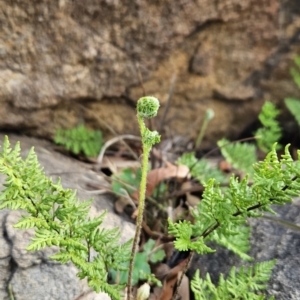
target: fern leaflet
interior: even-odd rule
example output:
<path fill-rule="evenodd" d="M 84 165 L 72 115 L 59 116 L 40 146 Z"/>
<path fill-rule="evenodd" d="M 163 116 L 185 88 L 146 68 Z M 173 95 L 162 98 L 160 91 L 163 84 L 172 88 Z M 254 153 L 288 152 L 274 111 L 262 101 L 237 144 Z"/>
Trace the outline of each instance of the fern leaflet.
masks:
<path fill-rule="evenodd" d="M 271 275 L 272 269 L 276 261 L 272 260 L 267 262 L 257 263 L 252 267 L 245 268 L 243 267 L 237 272 L 235 266 L 231 269 L 228 277 L 226 281 L 221 273 L 218 286 L 214 286 L 208 273 L 205 279 L 200 279 L 199 269 L 195 274 L 194 278 L 191 282 L 191 288 L 194 293 L 196 300 L 226 300 L 230 299 L 261 300 L 265 299 L 265 296 L 258 291 L 265 289 L 265 284 L 269 279 Z"/>

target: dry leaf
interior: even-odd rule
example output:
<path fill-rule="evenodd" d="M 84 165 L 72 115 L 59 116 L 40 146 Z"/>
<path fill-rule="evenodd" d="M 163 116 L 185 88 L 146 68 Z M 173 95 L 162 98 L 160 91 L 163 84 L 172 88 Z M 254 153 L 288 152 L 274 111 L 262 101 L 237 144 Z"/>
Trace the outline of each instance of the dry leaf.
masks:
<path fill-rule="evenodd" d="M 230 164 L 225 160 L 221 161 L 220 161 L 218 166 L 220 170 L 226 173 L 228 173 L 232 171 L 232 168 L 231 164 Z"/>
<path fill-rule="evenodd" d="M 179 295 L 181 300 L 189 300 L 190 298 L 189 278 L 185 275 L 184 274 L 180 285 L 178 289 L 178 295 Z M 179 281 L 181 275 L 179 272 L 178 275 L 178 279 Z"/>
<path fill-rule="evenodd" d="M 166 179 L 173 178 L 185 178 L 190 175 L 189 174 L 189 169 L 187 166 L 183 165 L 177 166 L 172 164 L 168 162 L 166 162 L 166 167 L 159 168 L 149 171 L 147 177 L 146 196 L 150 196 L 157 185 L 162 181 Z M 132 195 L 134 199 L 138 200 L 139 196 L 139 191 L 135 191 Z"/>
<path fill-rule="evenodd" d="M 193 195 L 189 192 L 186 192 L 186 201 L 189 206 L 193 207 L 197 206 L 197 205 L 200 201 L 199 197 Z M 187 181 L 183 183 L 181 187 L 181 190 L 191 190 L 192 188 L 192 183 L 189 181 Z"/>
<path fill-rule="evenodd" d="M 178 274 L 181 272 L 183 272 L 186 266 L 188 258 L 187 258 L 182 261 L 176 266 L 170 270 L 165 279 L 163 285 L 162 293 L 159 299 L 160 300 L 171 300 L 173 295 L 174 288 L 177 282 L 178 278 Z"/>

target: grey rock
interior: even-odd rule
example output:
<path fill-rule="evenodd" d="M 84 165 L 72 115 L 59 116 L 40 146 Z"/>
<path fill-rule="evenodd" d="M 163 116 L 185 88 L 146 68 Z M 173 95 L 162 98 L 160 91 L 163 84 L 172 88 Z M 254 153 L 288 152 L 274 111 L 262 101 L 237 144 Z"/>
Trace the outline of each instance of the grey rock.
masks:
<path fill-rule="evenodd" d="M 62 265 L 60 263 L 50 260 L 49 257 L 57 251 L 55 247 L 33 252 L 29 252 L 25 250 L 33 234 L 33 230 L 20 230 L 12 227 L 18 220 L 23 212 L 20 211 L 0 210 L 0 299 L 9 300 L 8 289 L 10 285 L 15 300 L 40 300 L 44 299 L 59 300 L 63 299 L 92 300 L 108 299 L 107 295 L 102 293 L 97 294 L 89 289 L 85 281 L 80 281 L 76 274 L 77 270 L 72 264 Z M 52 145 L 45 141 L 20 136 L 10 135 L 9 140 L 13 146 L 17 141 L 21 141 L 22 156 L 26 156 L 30 148 L 34 146 L 39 162 L 44 168 L 45 173 L 53 178 L 61 177 L 62 185 L 66 188 L 76 189 L 78 198 L 82 200 L 90 199 L 92 195 L 94 200 L 91 208 L 90 215 L 95 216 L 107 210 L 105 221 L 102 226 L 106 228 L 120 227 L 121 237 L 120 241 L 124 242 L 133 237 L 134 231 L 134 225 L 122 219 L 114 214 L 112 199 L 107 195 L 93 195 L 86 188 L 86 183 L 92 181 L 104 186 L 109 184 L 103 178 L 75 160 L 70 159 L 54 151 Z M 1 174 L 0 182 L 2 185 L 4 177 Z M 0 138 L 1 145 L 4 137 L 1 133 Z"/>

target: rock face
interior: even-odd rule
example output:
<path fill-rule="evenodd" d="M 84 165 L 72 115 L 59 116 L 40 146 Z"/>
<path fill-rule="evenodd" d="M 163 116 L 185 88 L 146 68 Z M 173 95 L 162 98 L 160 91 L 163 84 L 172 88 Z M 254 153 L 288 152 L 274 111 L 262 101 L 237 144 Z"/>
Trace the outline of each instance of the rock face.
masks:
<path fill-rule="evenodd" d="M 267 99 L 277 102 L 281 106 L 282 99 L 287 96 L 300 96 L 299 91 L 290 78 L 289 71 L 294 55 L 300 51 L 300 12 L 298 0 L 230 0 L 222 1 L 200 0 L 157 1 L 123 0 L 92 0 L 80 1 L 63 0 L 53 1 L 39 0 L 29 1 L 5 0 L 0 3 L 0 94 L 0 128 L 17 130 L 51 139 L 56 128 L 69 128 L 84 120 L 89 126 L 107 131 L 105 124 L 112 126 L 118 133 L 132 133 L 137 131 L 137 125 L 133 120 L 136 101 L 144 92 L 158 97 L 165 107 L 172 80 L 174 92 L 166 122 L 166 129 L 195 138 L 202 117 L 209 106 L 214 110 L 216 116 L 209 127 L 205 143 L 210 144 L 222 136 L 235 137 L 256 118 L 263 101 Z"/>
<path fill-rule="evenodd" d="M 19 220 L 21 213 L 17 211 L 0 210 L 0 299 L 7 300 L 11 299 L 8 293 L 8 286 L 10 286 L 15 300 L 25 300 L 29 299 L 36 300 L 44 299 L 53 300 L 75 300 L 105 300 L 109 299 L 106 294 L 97 294 L 89 290 L 85 282 L 79 280 L 76 276 L 77 270 L 72 264 L 62 265 L 48 258 L 57 251 L 53 248 L 45 248 L 44 250 L 33 252 L 29 252 L 25 250 L 33 234 L 32 230 L 19 230 L 12 227 Z M 25 156 L 33 145 L 34 146 L 40 163 L 44 167 L 45 173 L 53 178 L 60 176 L 62 180 L 62 185 L 66 188 L 70 188 L 77 189 L 78 198 L 84 200 L 91 198 L 91 194 L 84 189 L 87 182 L 98 182 L 98 184 L 105 184 L 104 180 L 88 169 L 69 159 L 53 151 L 50 144 L 39 140 L 21 137 L 11 136 L 9 138 L 12 145 L 20 139 L 21 143 L 22 152 Z M 133 224 L 126 222 L 112 212 L 112 200 L 102 195 L 93 195 L 94 201 L 91 210 L 91 215 L 98 215 L 105 209 L 109 210 L 102 226 L 109 228 L 119 227 L 121 231 L 121 239 L 123 242 L 133 236 L 134 232 L 134 228 Z M 1 175 L 0 180 L 1 186 L 4 178 Z M 1 145 L 3 140 L 3 135 L 0 135 Z"/>

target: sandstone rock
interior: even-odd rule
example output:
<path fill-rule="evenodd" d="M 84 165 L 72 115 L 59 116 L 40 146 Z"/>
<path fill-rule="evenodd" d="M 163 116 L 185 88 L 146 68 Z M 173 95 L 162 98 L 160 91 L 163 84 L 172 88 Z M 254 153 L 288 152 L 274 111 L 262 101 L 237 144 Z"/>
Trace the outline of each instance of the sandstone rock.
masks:
<path fill-rule="evenodd" d="M 55 248 L 46 248 L 43 250 L 33 252 L 29 252 L 25 250 L 33 234 L 33 230 L 21 230 L 13 228 L 13 226 L 21 216 L 21 211 L 16 211 L 0 210 L 0 299 L 10 300 L 7 289 L 10 284 L 15 300 L 26 300 L 30 299 L 35 300 L 46 299 L 69 300 L 98 300 L 107 299 L 107 295 L 102 293 L 97 294 L 89 289 L 84 281 L 80 281 L 76 274 L 77 270 L 72 264 L 62 265 L 57 262 L 50 260 L 49 257 L 56 252 Z M 107 184 L 104 179 L 77 162 L 57 153 L 53 151 L 51 144 L 40 140 L 18 136 L 9 136 L 10 142 L 14 145 L 16 141 L 21 141 L 22 154 L 25 156 L 33 145 L 40 163 L 44 167 L 45 173 L 53 178 L 60 176 L 64 187 L 76 189 L 79 199 L 86 200 L 92 196 L 85 188 L 86 183 L 92 180 L 103 185 Z M 134 225 L 123 220 L 113 213 L 113 206 L 112 199 L 104 195 L 93 195 L 94 200 L 91 210 L 91 215 L 99 215 L 104 209 L 108 210 L 103 226 L 107 228 L 119 227 L 121 231 L 121 241 L 124 242 L 134 235 Z M 1 174 L 0 182 L 2 185 L 4 177 Z M 1 145 L 4 137 L 0 135 Z"/>
<path fill-rule="evenodd" d="M 222 1 L 200 0 L 159 1 L 155 2 L 131 0 L 95 0 L 79 1 L 61 0 L 54 2 L 43 0 L 25 1 L 5 1 L 0 3 L 0 83 L 0 128 L 12 129 L 51 139 L 57 128 L 69 128 L 81 121 L 108 134 L 105 123 L 111 126 L 119 133 L 135 133 L 138 127 L 134 120 L 136 100 L 145 92 L 159 98 L 164 106 L 168 98 L 171 79 L 175 73 L 177 78 L 166 126 L 173 133 L 186 135 L 187 125 L 192 127 L 188 135 L 194 139 L 198 130 L 193 122 L 209 107 L 214 109 L 216 116 L 210 125 L 203 145 L 210 145 L 222 137 L 236 137 L 241 131 L 255 120 L 264 100 L 271 100 L 282 106 L 282 99 L 287 96 L 299 96 L 300 92 L 292 82 L 289 72 L 295 54 L 299 53 L 300 29 L 300 14 L 298 0 L 230 0 Z M 232 103 L 236 99 L 243 100 Z"/>

